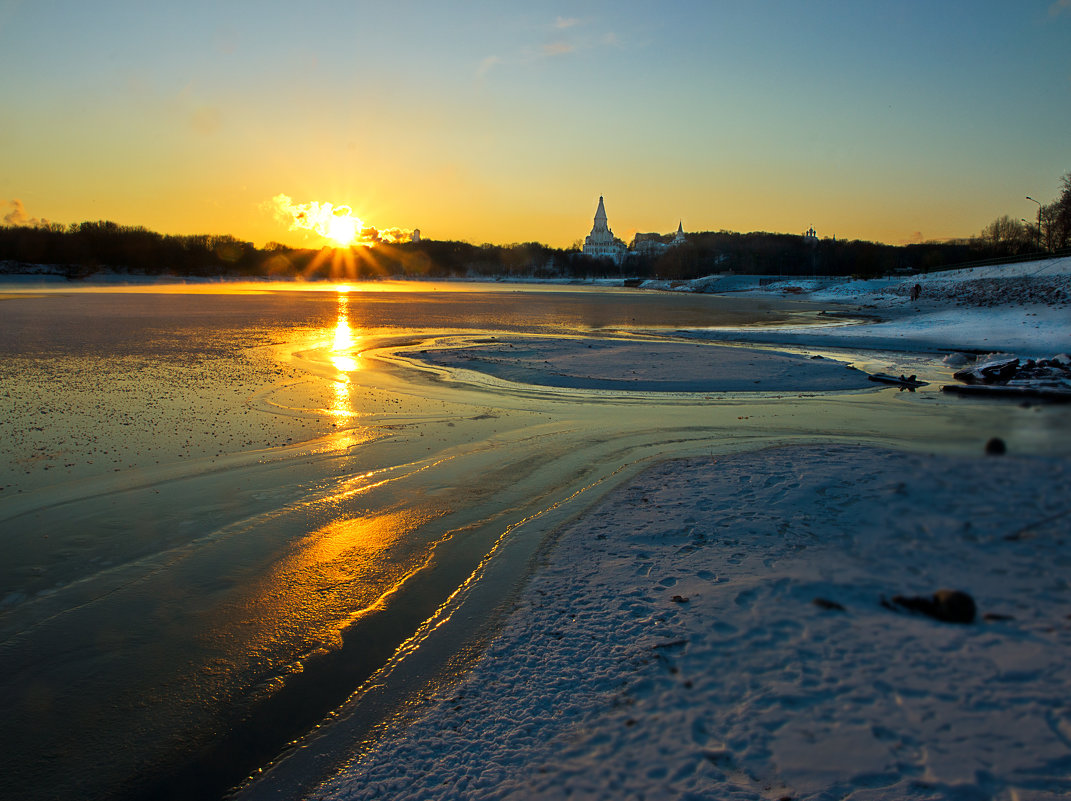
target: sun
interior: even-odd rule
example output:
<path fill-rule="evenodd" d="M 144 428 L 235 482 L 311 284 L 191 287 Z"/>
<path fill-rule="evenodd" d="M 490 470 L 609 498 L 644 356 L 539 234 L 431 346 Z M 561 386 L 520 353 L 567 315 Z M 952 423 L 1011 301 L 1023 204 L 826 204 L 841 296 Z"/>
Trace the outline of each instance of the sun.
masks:
<path fill-rule="evenodd" d="M 377 246 L 411 241 L 414 232 L 409 229 L 395 227 L 379 228 L 364 224 L 363 220 L 353 214 L 351 207 L 347 205 L 335 205 L 329 202 L 311 201 L 307 203 L 296 203 L 287 195 L 279 194 L 263 205 L 274 213 L 278 219 L 289 224 L 289 230 L 301 230 L 313 232 L 334 244 L 336 250 L 344 251 L 358 245 L 370 248 Z"/>
<path fill-rule="evenodd" d="M 357 239 L 363 227 L 362 221 L 350 213 L 348 207 L 339 207 L 328 219 L 324 236 L 333 241 L 340 247 L 352 246 Z"/>

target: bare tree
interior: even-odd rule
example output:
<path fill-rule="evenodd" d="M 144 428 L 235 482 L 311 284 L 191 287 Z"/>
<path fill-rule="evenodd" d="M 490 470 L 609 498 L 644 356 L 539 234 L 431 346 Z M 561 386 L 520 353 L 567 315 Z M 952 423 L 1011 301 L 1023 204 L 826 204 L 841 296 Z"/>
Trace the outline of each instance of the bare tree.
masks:
<path fill-rule="evenodd" d="M 1046 205 L 1042 206 L 1039 212 L 1040 227 L 1040 247 L 1048 252 L 1060 247 L 1057 242 L 1059 238 L 1059 219 L 1060 205 L 1057 201 Z"/>
<path fill-rule="evenodd" d="M 1056 207 L 1052 224 L 1052 231 L 1051 238 L 1053 248 L 1063 248 L 1071 245 L 1071 172 L 1067 172 L 1062 179 L 1062 189 L 1059 199 L 1052 205 Z"/>
<path fill-rule="evenodd" d="M 981 233 L 981 238 L 998 250 L 1013 254 L 1019 252 L 1030 244 L 1033 238 L 1032 233 L 1022 222 L 1008 215 L 1002 215 L 985 227 Z"/>

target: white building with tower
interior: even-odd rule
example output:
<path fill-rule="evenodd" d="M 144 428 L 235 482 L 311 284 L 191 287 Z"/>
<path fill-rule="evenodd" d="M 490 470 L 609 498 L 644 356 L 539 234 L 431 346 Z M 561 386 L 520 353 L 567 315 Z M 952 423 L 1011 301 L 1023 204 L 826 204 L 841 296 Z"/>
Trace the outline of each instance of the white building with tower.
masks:
<path fill-rule="evenodd" d="M 582 251 L 584 255 L 596 258 L 610 258 L 616 263 L 621 261 L 627 253 L 627 247 L 625 243 L 614 235 L 609 227 L 605 210 L 603 197 L 600 196 L 597 210 L 594 219 L 594 224 L 590 234 L 586 237 Z"/>
<path fill-rule="evenodd" d="M 600 196 L 592 230 L 585 239 L 582 254 L 594 258 L 610 258 L 616 263 L 620 263 L 631 252 L 638 255 L 655 256 L 670 248 L 685 244 L 687 240 L 680 220 L 676 233 L 668 243 L 661 241 L 658 234 L 637 234 L 631 248 L 613 234 L 609 227 L 604 204 L 604 198 Z"/>

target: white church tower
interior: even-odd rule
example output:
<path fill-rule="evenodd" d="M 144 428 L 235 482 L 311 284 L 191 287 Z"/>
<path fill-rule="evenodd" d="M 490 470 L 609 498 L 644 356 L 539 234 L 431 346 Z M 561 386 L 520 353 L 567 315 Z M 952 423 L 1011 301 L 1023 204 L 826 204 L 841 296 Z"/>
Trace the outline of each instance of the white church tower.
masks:
<path fill-rule="evenodd" d="M 619 263 L 627 251 L 625 243 L 614 236 L 609 226 L 602 196 L 600 196 L 597 210 L 594 219 L 594 224 L 590 234 L 586 237 L 582 251 L 584 255 L 597 258 L 610 258 Z"/>

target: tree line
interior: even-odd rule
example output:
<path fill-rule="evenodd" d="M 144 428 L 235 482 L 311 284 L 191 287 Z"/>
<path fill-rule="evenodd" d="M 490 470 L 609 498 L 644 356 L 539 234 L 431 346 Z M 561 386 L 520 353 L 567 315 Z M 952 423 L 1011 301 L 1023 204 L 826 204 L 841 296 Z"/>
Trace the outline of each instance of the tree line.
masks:
<path fill-rule="evenodd" d="M 794 235 L 762 232 L 740 233 L 727 231 L 688 233 L 685 244 L 646 254 L 630 253 L 621 263 L 585 257 L 576 247 L 561 249 L 534 242 L 501 245 L 432 240 L 346 249 L 306 249 L 271 243 L 262 248 L 227 235 L 167 236 L 141 227 L 122 226 L 110 221 L 84 222 L 70 225 L 0 226 L 0 272 L 23 272 L 26 265 L 51 265 L 54 271 L 73 279 L 88 277 L 102 271 L 160 276 L 330 279 L 370 279 L 380 277 L 522 277 L 569 278 L 616 277 L 686 279 L 724 272 L 788 276 L 831 275 L 870 277 L 900 272 L 924 272 L 984 260 L 1018 257 L 1037 251 L 1055 252 L 1071 245 L 1071 172 L 1063 177 L 1060 197 L 1048 205 L 1040 204 L 1040 222 L 1032 225 L 1005 214 L 969 239 L 897 246 L 858 240 L 817 239 Z M 647 235 L 668 245 L 672 235 Z"/>
<path fill-rule="evenodd" d="M 1046 204 L 1029 197 L 1025 198 L 1038 205 L 1035 220 L 1017 218 L 1006 214 L 997 218 L 983 229 L 979 236 L 992 248 L 1006 255 L 1016 255 L 1038 250 L 1053 252 L 1071 247 L 1071 171 L 1062 177 L 1060 194 L 1053 202 Z"/>

